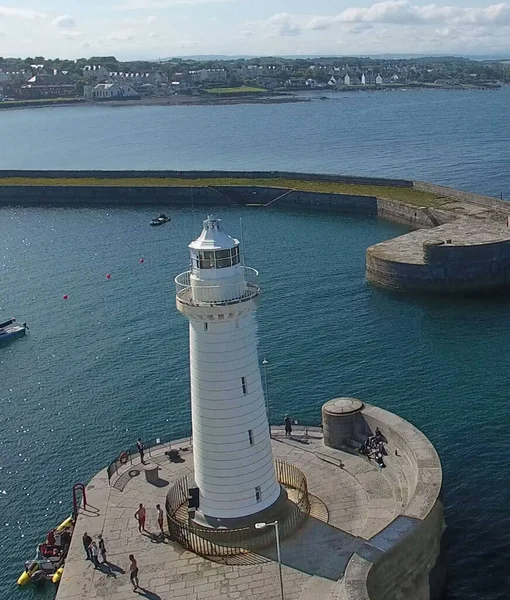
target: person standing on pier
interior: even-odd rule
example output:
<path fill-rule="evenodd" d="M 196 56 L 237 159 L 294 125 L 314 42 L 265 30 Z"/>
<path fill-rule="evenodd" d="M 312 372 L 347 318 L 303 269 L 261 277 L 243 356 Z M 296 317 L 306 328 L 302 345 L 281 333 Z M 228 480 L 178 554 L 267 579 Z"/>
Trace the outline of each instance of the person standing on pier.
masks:
<path fill-rule="evenodd" d="M 99 539 L 98 545 L 99 551 L 102 557 L 102 561 L 103 563 L 107 563 L 106 550 L 105 543 L 101 534 L 98 535 L 98 541 Z"/>
<path fill-rule="evenodd" d="M 139 452 L 142 464 L 144 464 L 144 450 L 143 443 L 141 438 L 138 438 L 137 443 L 137 448 Z"/>
<path fill-rule="evenodd" d="M 139 507 L 134 516 L 138 520 L 139 528 L 139 532 L 146 531 L 145 527 L 146 515 L 146 510 L 142 503 L 140 503 Z"/>
<path fill-rule="evenodd" d="M 130 580 L 133 586 L 133 591 L 136 591 L 139 587 L 138 573 L 138 569 L 137 562 L 133 554 L 129 555 L 130 565 Z"/>
<path fill-rule="evenodd" d="M 85 532 L 82 539 L 84 548 L 86 553 L 86 560 L 91 560 L 92 557 L 90 549 L 90 545 L 92 542 L 92 538 L 87 534 L 89 533 Z"/>
<path fill-rule="evenodd" d="M 164 536 L 163 521 L 164 515 L 160 505 L 158 504 L 157 503 L 156 507 L 158 515 L 157 519 L 158 521 L 158 525 L 162 536 Z"/>
<path fill-rule="evenodd" d="M 292 431 L 292 420 L 289 415 L 285 415 L 284 421 L 285 427 L 285 436 L 287 437 L 291 437 Z"/>
<path fill-rule="evenodd" d="M 97 545 L 95 541 L 92 541 L 89 548 L 90 548 L 91 559 L 94 564 L 95 568 L 99 568 L 99 564 L 98 557 L 99 551 Z"/>

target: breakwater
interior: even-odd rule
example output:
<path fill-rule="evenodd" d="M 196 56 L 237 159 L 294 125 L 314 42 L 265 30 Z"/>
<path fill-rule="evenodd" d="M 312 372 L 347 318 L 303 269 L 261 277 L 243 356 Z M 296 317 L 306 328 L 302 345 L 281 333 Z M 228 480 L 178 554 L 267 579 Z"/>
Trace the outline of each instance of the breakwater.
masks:
<path fill-rule="evenodd" d="M 395 289 L 457 293 L 478 292 L 510 286 L 510 231 L 506 226 L 510 211 L 510 204 L 500 200 L 432 184 L 408 180 L 286 172 L 198 171 L 0 171 L 0 205 L 83 207 L 88 206 L 118 207 L 123 206 L 199 206 L 212 207 L 230 205 L 255 206 L 263 208 L 304 209 L 380 217 L 406 225 L 418 231 L 369 247 L 366 257 L 366 279 L 375 284 Z M 345 190 L 352 189 L 352 193 L 322 191 L 325 185 L 343 184 Z M 239 181 L 252 181 L 253 185 L 235 185 Z M 296 189 L 290 186 L 300 187 L 306 184 L 309 189 Z M 390 197 L 399 189 L 398 199 Z"/>

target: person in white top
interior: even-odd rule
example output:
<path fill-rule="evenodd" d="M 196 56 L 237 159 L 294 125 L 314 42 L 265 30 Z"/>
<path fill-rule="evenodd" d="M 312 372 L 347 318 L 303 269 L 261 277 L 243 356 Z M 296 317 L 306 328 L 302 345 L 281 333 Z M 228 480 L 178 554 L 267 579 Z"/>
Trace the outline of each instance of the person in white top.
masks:
<path fill-rule="evenodd" d="M 164 517 L 163 510 L 162 510 L 160 505 L 158 504 L 157 503 L 156 507 L 158 515 L 158 525 L 161 533 L 164 537 L 163 521 Z"/>

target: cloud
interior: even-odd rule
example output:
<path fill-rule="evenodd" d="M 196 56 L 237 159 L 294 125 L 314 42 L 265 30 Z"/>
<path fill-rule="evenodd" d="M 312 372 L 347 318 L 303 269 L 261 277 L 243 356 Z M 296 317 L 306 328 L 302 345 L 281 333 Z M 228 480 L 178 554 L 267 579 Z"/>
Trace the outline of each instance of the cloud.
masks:
<path fill-rule="evenodd" d="M 183 6 L 189 6 L 234 2 L 238 0 L 127 0 L 119 5 L 115 6 L 116 9 L 125 10 L 161 9 Z"/>
<path fill-rule="evenodd" d="M 135 37 L 136 36 L 132 33 L 128 32 L 116 32 L 118 33 L 114 33 L 110 34 L 104 38 L 107 41 L 134 41 Z"/>
<path fill-rule="evenodd" d="M 69 40 L 76 39 L 82 37 L 82 33 L 76 30 L 65 30 L 61 32 L 62 37 Z"/>
<path fill-rule="evenodd" d="M 58 28 L 65 29 L 72 29 L 76 27 L 76 20 L 71 16 L 67 15 L 63 15 L 58 17 L 53 20 L 52 25 Z"/>
<path fill-rule="evenodd" d="M 286 13 L 279 13 L 268 19 L 267 23 L 271 28 L 276 29 L 277 35 L 284 36 L 295 36 L 300 35 L 301 31 L 300 26 L 296 23 L 294 18 L 290 14 Z"/>
<path fill-rule="evenodd" d="M 46 15 L 40 12 L 27 9 L 12 8 L 0 6 L 0 17 L 8 17 L 22 19 L 31 19 L 44 18 Z"/>
<path fill-rule="evenodd" d="M 368 7 L 350 7 L 335 15 L 327 16 L 319 15 L 292 15 L 288 13 L 279 13 L 263 21 L 259 21 L 249 24 L 271 29 L 273 34 L 280 36 L 299 35 L 305 31 L 314 31 L 327 30 L 337 26 L 343 26 L 360 24 L 383 25 L 412 25 L 419 26 L 436 25 L 467 27 L 486 25 L 500 28 L 510 26 L 510 3 L 505 2 L 484 7 L 441 6 L 433 4 L 423 6 L 415 4 L 409 0 L 389 0 L 382 2 L 376 3 Z"/>

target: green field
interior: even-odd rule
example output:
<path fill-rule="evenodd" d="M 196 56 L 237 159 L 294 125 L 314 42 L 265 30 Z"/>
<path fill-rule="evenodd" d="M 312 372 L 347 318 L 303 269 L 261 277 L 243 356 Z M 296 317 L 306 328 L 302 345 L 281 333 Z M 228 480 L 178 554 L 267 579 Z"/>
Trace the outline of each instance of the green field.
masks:
<path fill-rule="evenodd" d="M 333 193 L 374 196 L 417 206 L 438 207 L 445 203 L 445 198 L 439 198 L 436 194 L 413 189 L 381 186 L 351 184 L 321 181 L 307 181 L 278 178 L 259 179 L 241 178 L 205 178 L 197 179 L 175 178 L 120 178 L 116 179 L 98 178 L 66 178 L 6 177 L 0 179 L 0 186 L 90 186 L 113 187 L 196 187 L 219 186 L 249 186 L 272 187 L 326 193 Z"/>
<path fill-rule="evenodd" d="M 223 88 L 213 88 L 205 89 L 204 91 L 210 94 L 233 94 L 256 93 L 262 93 L 267 91 L 266 89 L 254 87 L 244 86 L 239 87 Z"/>
<path fill-rule="evenodd" d="M 12 100 L 0 102 L 0 108 L 10 108 L 18 106 L 48 105 L 66 103 L 78 103 L 85 102 L 85 98 L 78 98 L 74 97 L 72 98 L 57 98 L 35 99 L 28 99 Z"/>

